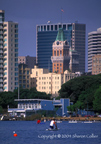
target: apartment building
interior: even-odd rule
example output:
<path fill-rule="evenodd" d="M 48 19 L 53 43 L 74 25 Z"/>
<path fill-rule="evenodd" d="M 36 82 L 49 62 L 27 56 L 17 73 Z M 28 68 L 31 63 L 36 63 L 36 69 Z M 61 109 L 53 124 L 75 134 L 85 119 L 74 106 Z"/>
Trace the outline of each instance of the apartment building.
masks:
<path fill-rule="evenodd" d="M 92 58 L 92 75 L 96 75 L 101 73 L 101 54 L 96 54 L 98 55 L 94 55 Z"/>
<path fill-rule="evenodd" d="M 91 72 L 92 74 L 92 58 L 93 56 L 98 57 L 96 56 L 101 54 L 101 28 L 98 28 L 97 31 L 93 31 L 89 33 L 88 34 L 88 72 Z"/>
<path fill-rule="evenodd" d="M 5 91 L 13 91 L 13 90 L 18 88 L 18 23 L 10 21 L 6 22 L 4 20 L 5 11 L 1 10 L 0 11 L 0 92 Z"/>
<path fill-rule="evenodd" d="M 66 82 L 70 80 L 71 79 L 75 78 L 77 75 L 74 73 L 72 73 L 66 70 L 64 73 L 64 74 L 53 73 L 49 73 L 48 69 L 43 69 L 35 67 L 35 69 L 32 69 L 31 75 L 31 79 L 34 78 L 36 79 L 36 87 L 37 91 L 44 92 L 46 92 L 48 94 L 52 94 L 54 96 L 58 96 L 58 92 L 61 88 L 61 85 Z"/>

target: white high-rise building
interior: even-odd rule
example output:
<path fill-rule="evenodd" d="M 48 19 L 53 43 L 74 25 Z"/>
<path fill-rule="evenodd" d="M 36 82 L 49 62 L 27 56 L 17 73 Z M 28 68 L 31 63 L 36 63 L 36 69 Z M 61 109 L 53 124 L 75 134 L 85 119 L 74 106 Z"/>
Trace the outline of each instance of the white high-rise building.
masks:
<path fill-rule="evenodd" d="M 0 10 L 0 92 L 5 91 L 12 91 L 18 87 L 18 23 L 15 23 L 11 21 L 7 22 L 4 21 L 4 11 Z"/>
<path fill-rule="evenodd" d="M 92 58 L 94 55 L 101 54 L 101 28 L 98 28 L 97 31 L 95 31 L 88 33 L 88 72 L 92 72 Z"/>

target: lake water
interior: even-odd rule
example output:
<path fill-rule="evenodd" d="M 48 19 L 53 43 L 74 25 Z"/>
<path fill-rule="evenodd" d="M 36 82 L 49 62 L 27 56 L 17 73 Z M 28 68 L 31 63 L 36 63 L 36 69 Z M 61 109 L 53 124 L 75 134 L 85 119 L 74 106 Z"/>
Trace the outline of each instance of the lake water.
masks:
<path fill-rule="evenodd" d="M 66 121 L 61 122 L 63 123 L 59 123 L 57 124 L 60 129 L 57 131 L 46 131 L 47 128 L 49 128 L 49 124 L 50 122 L 48 121 L 44 124 L 36 124 L 36 121 L 0 121 L 0 144 L 57 144 L 55 143 L 60 144 L 101 144 L 101 122 L 97 123 L 98 122 L 90 123 L 69 123 Z M 13 134 L 14 130 L 17 134 L 17 137 L 14 137 Z"/>

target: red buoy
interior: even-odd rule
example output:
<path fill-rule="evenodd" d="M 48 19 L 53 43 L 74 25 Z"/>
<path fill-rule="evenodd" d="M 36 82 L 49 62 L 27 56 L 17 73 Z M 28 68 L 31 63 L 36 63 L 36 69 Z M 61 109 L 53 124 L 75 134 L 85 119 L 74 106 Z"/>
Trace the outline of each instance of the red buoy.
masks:
<path fill-rule="evenodd" d="M 17 137 L 17 134 L 15 132 L 13 136 L 16 137 Z"/>
<path fill-rule="evenodd" d="M 12 132 L 14 133 L 13 136 L 16 137 L 17 137 L 17 133 L 16 135 L 15 131 Z"/>

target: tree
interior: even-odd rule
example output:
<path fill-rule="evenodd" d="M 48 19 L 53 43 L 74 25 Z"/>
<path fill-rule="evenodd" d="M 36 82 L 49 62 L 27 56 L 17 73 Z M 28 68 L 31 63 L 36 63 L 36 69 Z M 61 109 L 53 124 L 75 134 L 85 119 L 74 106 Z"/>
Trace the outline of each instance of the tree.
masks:
<path fill-rule="evenodd" d="M 67 82 L 62 85 L 60 91 L 59 89 L 59 94 L 60 98 L 70 98 L 70 102 L 71 101 L 75 104 L 78 100 L 82 105 L 82 109 L 87 109 L 87 107 L 90 109 L 94 108 L 93 107 L 94 94 L 99 87 L 100 84 L 101 86 L 101 74 L 97 75 L 85 76 L 82 76 L 78 77 L 70 80 L 70 81 Z"/>
<path fill-rule="evenodd" d="M 101 113 L 101 85 L 96 91 L 94 95 L 93 107 L 95 111 L 99 111 L 97 112 Z"/>

